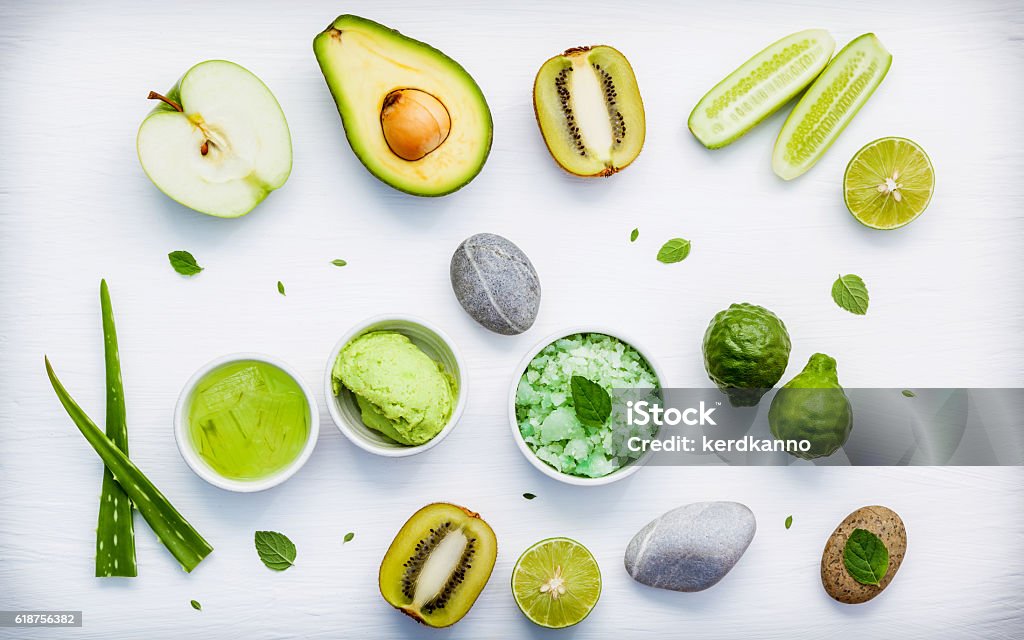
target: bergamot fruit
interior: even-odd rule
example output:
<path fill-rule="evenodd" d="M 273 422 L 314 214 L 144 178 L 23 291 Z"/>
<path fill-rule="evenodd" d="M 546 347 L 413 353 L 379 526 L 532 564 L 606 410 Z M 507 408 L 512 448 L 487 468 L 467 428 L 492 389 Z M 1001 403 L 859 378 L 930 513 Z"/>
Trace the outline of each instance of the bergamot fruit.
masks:
<path fill-rule="evenodd" d="M 703 348 L 705 367 L 712 381 L 727 395 L 732 406 L 743 407 L 756 405 L 764 394 L 780 380 L 786 369 L 791 348 L 789 335 L 784 324 L 774 313 L 762 307 L 746 303 L 737 303 L 715 315 L 707 329 L 703 341 Z"/>
<path fill-rule="evenodd" d="M 768 419 L 772 435 L 779 440 L 809 441 L 809 451 L 799 452 L 790 451 L 793 455 L 805 459 L 829 456 L 845 444 L 852 430 L 853 418 L 851 405 L 838 380 L 836 361 L 828 355 L 816 353 L 810 359 L 803 371 L 783 386 L 774 397 L 769 410 Z"/>

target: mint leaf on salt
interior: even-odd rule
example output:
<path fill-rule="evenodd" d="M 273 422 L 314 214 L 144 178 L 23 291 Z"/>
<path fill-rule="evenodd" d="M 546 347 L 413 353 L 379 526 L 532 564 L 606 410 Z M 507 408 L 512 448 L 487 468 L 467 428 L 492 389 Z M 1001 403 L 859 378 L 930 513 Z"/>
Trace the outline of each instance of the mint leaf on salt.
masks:
<path fill-rule="evenodd" d="M 582 376 L 572 376 L 570 384 L 572 397 L 576 416 L 583 425 L 591 427 L 603 427 L 611 413 L 611 398 L 605 389 L 598 384 Z"/>

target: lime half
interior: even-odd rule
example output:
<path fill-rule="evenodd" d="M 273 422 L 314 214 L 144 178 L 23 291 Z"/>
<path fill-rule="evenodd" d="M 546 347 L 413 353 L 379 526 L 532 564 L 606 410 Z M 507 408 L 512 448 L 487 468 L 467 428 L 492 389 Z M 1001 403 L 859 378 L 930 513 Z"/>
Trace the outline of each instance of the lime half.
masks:
<path fill-rule="evenodd" d="M 512 590 L 517 604 L 526 617 L 540 626 L 551 628 L 562 628 L 574 625 L 586 618 L 598 601 L 601 591 L 601 577 L 598 564 L 588 549 L 576 541 L 566 538 L 550 538 L 534 544 L 521 555 L 513 569 L 512 580 Z"/>
<path fill-rule="evenodd" d="M 860 149 L 849 163 L 844 174 L 844 200 L 852 215 L 861 223 L 871 228 L 885 230 L 898 228 L 910 223 L 923 213 L 931 199 L 934 188 L 934 171 L 929 157 L 919 145 L 909 139 L 897 137 L 887 137 L 873 141 Z"/>

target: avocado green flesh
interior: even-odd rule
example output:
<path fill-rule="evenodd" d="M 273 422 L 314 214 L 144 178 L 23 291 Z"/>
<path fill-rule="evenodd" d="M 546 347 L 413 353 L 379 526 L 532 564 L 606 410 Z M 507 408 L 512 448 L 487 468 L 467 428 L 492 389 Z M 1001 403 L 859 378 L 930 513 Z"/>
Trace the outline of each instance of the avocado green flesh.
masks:
<path fill-rule="evenodd" d="M 609 175 L 629 165 L 641 151 L 645 138 L 645 117 L 643 105 L 633 70 L 625 57 L 615 49 L 607 46 L 599 46 L 588 49 L 569 50 L 566 54 L 553 57 L 542 66 L 535 79 L 534 92 L 535 113 L 544 139 L 554 159 L 568 172 L 582 176 Z"/>
<path fill-rule="evenodd" d="M 835 47 L 835 42 L 829 33 L 822 29 L 810 29 L 788 35 L 765 48 L 731 73 L 704 96 L 689 115 L 688 126 L 694 136 L 706 147 L 712 149 L 724 147 L 742 136 L 768 116 L 775 112 L 815 79 L 825 67 Z"/>
<path fill-rule="evenodd" d="M 840 51 L 806 92 L 788 117 L 776 141 L 772 161 L 773 170 L 781 179 L 790 180 L 803 174 L 816 164 L 867 101 L 884 78 L 892 62 L 892 56 L 874 34 L 869 33 L 856 38 Z"/>
<path fill-rule="evenodd" d="M 438 50 L 377 23 L 351 15 L 343 15 L 314 39 L 314 52 L 336 103 L 349 143 L 359 159 L 375 177 L 395 188 L 414 195 L 438 196 L 453 192 L 471 181 L 483 167 L 490 150 L 492 138 L 492 118 L 484 96 L 472 77 L 456 62 Z M 396 89 L 418 89 L 435 97 L 444 105 L 451 118 L 451 132 L 441 145 L 419 160 L 409 161 L 398 157 L 387 144 L 380 124 L 384 97 Z"/>

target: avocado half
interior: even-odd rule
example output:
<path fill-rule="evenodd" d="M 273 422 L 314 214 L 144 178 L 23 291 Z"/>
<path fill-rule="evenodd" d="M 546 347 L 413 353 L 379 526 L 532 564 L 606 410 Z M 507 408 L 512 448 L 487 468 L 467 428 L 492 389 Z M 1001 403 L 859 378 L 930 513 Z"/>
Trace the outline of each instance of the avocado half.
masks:
<path fill-rule="evenodd" d="M 481 89 L 462 66 L 435 48 L 375 22 L 352 15 L 342 15 L 314 39 L 313 47 L 318 62 L 336 103 L 349 143 L 359 159 L 374 176 L 396 189 L 418 196 L 441 196 L 455 191 L 467 184 L 480 172 L 488 156 L 492 141 L 492 116 Z"/>

